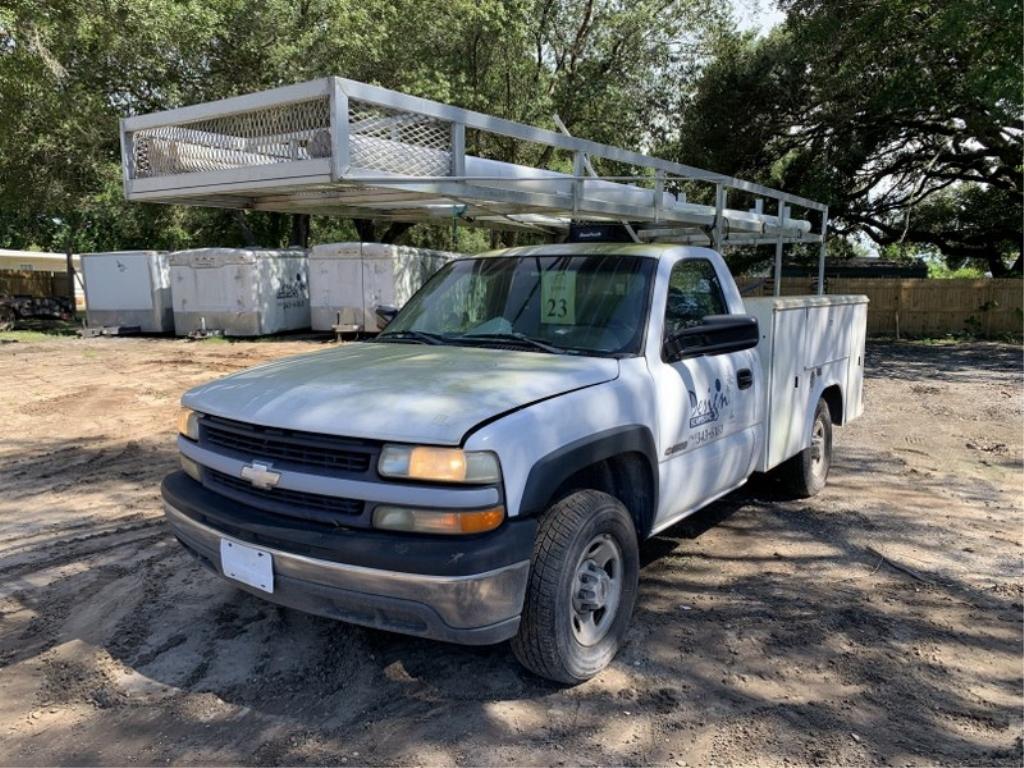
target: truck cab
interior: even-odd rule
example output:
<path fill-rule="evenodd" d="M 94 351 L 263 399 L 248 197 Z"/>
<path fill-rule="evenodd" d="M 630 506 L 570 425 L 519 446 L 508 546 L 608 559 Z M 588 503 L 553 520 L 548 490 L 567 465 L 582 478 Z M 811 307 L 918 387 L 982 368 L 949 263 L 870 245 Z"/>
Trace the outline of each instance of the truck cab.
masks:
<path fill-rule="evenodd" d="M 199 386 L 183 396 L 178 439 L 182 469 L 164 479 L 162 490 L 167 518 L 180 542 L 210 570 L 264 599 L 348 622 L 457 643 L 488 644 L 509 640 L 517 659 L 539 675 L 571 685 L 591 677 L 611 662 L 625 635 L 637 595 L 640 543 L 745 483 L 754 472 L 777 472 L 795 495 L 814 495 L 827 481 L 832 454 L 832 429 L 860 415 L 866 299 L 857 296 L 743 300 L 721 255 L 709 248 L 658 244 L 576 243 L 510 249 L 450 262 L 432 277 L 375 339 L 276 361 Z"/>

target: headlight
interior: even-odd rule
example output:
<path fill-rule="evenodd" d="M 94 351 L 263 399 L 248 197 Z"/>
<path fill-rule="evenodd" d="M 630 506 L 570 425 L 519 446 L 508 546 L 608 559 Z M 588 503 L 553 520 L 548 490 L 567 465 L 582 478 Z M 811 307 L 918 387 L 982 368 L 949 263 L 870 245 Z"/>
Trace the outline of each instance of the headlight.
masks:
<path fill-rule="evenodd" d="M 482 451 L 464 451 L 460 449 L 418 446 L 384 445 L 378 465 L 381 476 L 432 481 L 474 484 L 494 483 L 500 481 L 500 470 L 497 457 L 494 453 Z"/>
<path fill-rule="evenodd" d="M 179 413 L 178 420 L 178 432 L 182 435 L 194 441 L 198 441 L 199 437 L 199 414 L 187 408 L 182 408 Z"/>
<path fill-rule="evenodd" d="M 496 528 L 504 521 L 505 511 L 503 505 L 483 510 L 469 511 L 444 511 L 419 509 L 382 505 L 375 508 L 373 514 L 373 526 L 378 529 L 439 534 L 470 534 L 486 532 Z"/>

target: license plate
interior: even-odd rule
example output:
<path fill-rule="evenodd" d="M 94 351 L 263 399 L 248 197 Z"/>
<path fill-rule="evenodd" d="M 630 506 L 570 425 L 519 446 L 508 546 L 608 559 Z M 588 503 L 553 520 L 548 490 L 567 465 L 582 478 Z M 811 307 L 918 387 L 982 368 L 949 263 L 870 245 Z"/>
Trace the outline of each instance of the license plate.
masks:
<path fill-rule="evenodd" d="M 274 592 L 274 580 L 272 556 L 269 552 L 226 539 L 220 539 L 221 568 L 225 576 L 257 589 L 270 593 Z"/>

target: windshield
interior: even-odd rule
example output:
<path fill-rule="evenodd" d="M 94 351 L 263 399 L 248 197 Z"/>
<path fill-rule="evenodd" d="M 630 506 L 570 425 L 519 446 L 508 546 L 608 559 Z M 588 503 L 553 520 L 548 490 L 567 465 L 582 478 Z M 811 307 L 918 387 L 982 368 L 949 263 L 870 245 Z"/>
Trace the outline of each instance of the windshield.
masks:
<path fill-rule="evenodd" d="M 430 279 L 379 336 L 379 340 L 495 346 L 520 346 L 538 351 L 602 355 L 628 355 L 640 352 L 646 320 L 649 290 L 656 261 L 650 258 L 616 255 L 575 255 L 567 256 L 495 257 L 452 261 Z"/>

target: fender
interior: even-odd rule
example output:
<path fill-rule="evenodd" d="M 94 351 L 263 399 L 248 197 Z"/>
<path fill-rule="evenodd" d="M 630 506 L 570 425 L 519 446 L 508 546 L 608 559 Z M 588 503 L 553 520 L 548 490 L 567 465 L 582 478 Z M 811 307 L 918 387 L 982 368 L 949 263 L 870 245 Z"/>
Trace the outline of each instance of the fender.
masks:
<path fill-rule="evenodd" d="M 653 500 L 656 506 L 658 495 L 658 465 L 654 438 L 648 426 L 632 425 L 614 428 L 593 434 L 570 443 L 544 456 L 535 463 L 528 475 L 520 507 L 520 514 L 525 516 L 538 514 L 547 509 L 555 492 L 570 477 L 590 465 L 626 453 L 638 453 L 644 456 L 648 463 L 653 485 Z"/>
<path fill-rule="evenodd" d="M 840 410 L 840 419 L 843 421 L 835 421 L 835 426 L 840 426 L 845 421 L 844 416 L 846 396 L 845 389 L 842 382 L 833 376 L 827 378 L 823 377 L 817 378 L 813 392 L 813 396 L 809 398 L 806 415 L 804 423 L 809 426 L 813 423 L 815 411 L 818 403 L 826 389 L 835 386 L 839 389 L 842 406 Z M 802 447 L 806 448 L 807 444 Z"/>

